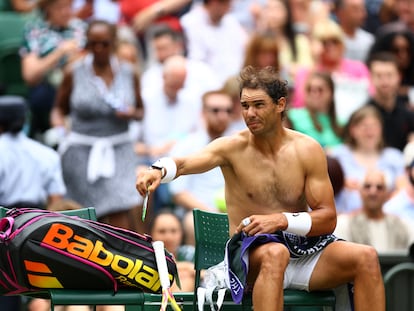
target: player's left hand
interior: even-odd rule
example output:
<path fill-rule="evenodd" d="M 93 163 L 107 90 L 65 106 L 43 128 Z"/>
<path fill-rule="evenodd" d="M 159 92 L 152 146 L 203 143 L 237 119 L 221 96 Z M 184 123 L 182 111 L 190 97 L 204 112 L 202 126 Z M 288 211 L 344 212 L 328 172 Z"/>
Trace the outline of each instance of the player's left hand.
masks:
<path fill-rule="evenodd" d="M 259 234 L 273 233 L 279 230 L 284 230 L 286 226 L 287 221 L 285 216 L 281 213 L 274 213 L 276 214 L 258 215 L 252 215 L 243 219 L 237 227 L 236 229 L 236 233 L 239 233 L 243 231 L 246 235 L 250 236 L 254 235 Z"/>

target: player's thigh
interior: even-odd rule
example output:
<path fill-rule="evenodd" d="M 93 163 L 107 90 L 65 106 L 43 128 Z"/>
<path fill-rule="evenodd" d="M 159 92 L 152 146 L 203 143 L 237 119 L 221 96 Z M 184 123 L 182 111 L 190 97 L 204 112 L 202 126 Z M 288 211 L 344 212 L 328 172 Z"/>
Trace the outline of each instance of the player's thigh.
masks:
<path fill-rule="evenodd" d="M 358 268 L 362 260 L 370 260 L 373 256 L 373 248 L 369 246 L 343 241 L 335 241 L 328 245 L 324 250 L 318 261 L 312 274 L 309 286 L 310 290 L 333 288 L 345 283 L 353 281 L 357 273 Z"/>
<path fill-rule="evenodd" d="M 272 242 L 270 243 L 263 244 L 249 250 L 249 274 L 248 278 L 250 281 L 255 280 L 258 274 L 263 271 L 267 271 L 271 270 L 272 272 L 283 274 L 288 264 L 290 255 L 288 250 L 286 246 L 281 243 Z"/>

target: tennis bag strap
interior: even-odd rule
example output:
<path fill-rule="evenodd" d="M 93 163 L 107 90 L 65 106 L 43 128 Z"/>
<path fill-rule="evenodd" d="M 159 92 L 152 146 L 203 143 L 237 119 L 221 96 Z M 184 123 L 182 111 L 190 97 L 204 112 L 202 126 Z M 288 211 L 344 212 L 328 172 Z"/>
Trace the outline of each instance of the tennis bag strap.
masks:
<path fill-rule="evenodd" d="M 127 230 L 94 221 L 44 210 L 23 208 L 9 210 L 4 218 L 0 219 L 0 294 L 16 294 L 26 291 L 53 288 L 78 289 L 110 289 L 115 292 L 120 288 L 136 288 L 147 292 L 160 293 L 161 288 L 154 251 L 151 237 Z M 165 250 L 165 254 L 171 285 L 177 274 L 176 264 L 171 254 Z"/>

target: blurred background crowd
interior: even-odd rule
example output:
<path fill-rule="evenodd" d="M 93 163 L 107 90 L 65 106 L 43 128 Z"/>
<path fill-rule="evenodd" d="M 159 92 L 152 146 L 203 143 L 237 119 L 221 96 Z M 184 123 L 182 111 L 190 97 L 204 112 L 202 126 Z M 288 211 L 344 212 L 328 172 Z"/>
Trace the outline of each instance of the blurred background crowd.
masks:
<path fill-rule="evenodd" d="M 151 194 L 147 220 L 141 221 L 142 199 L 135 190 L 136 173 L 162 156 L 178 156 L 194 152 L 218 137 L 235 133 L 245 128 L 241 112 L 237 75 L 244 66 L 273 66 L 288 83 L 290 90 L 285 121 L 287 127 L 310 135 L 324 147 L 335 195 L 338 216 L 337 235 L 351 241 L 373 245 L 380 253 L 408 249 L 414 239 L 414 85 L 414 0 L 72 0 L 0 0 L 0 206 L 35 206 L 55 210 L 95 206 L 99 221 L 137 231 L 159 234 L 174 255 L 184 249 L 183 261 L 191 261 L 191 248 L 194 244 L 191 210 L 195 208 L 225 213 L 224 182 L 219 169 L 199 175 L 181 177 Z M 193 278 L 187 266 L 181 278 Z"/>

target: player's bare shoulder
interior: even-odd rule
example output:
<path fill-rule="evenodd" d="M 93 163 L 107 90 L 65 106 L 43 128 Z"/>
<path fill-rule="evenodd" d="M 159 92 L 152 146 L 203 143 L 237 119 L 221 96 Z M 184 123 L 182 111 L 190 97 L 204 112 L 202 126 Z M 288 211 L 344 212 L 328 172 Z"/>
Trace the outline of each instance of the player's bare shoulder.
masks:
<path fill-rule="evenodd" d="M 218 138 L 215 139 L 212 143 L 216 145 L 216 147 L 221 149 L 224 152 L 240 150 L 240 148 L 245 148 L 248 143 L 249 131 L 247 130 L 243 130 L 227 136 L 222 136 Z"/>
<path fill-rule="evenodd" d="M 305 147 L 320 147 L 320 145 L 316 140 L 309 136 L 297 131 L 290 129 L 286 129 L 288 137 L 293 140 L 294 143 L 300 146 Z"/>
<path fill-rule="evenodd" d="M 317 157 L 325 157 L 325 153 L 322 147 L 316 140 L 309 136 L 294 130 L 287 129 L 287 134 L 292 143 L 296 153 L 297 153 L 298 157 L 301 161 L 308 162 L 308 161 Z"/>
<path fill-rule="evenodd" d="M 227 166 L 232 166 L 237 160 L 245 149 L 248 144 L 248 130 L 235 133 L 231 135 L 226 136 L 222 136 L 213 140 L 206 148 L 205 150 L 211 154 L 219 159 L 218 161 L 222 167 Z"/>

